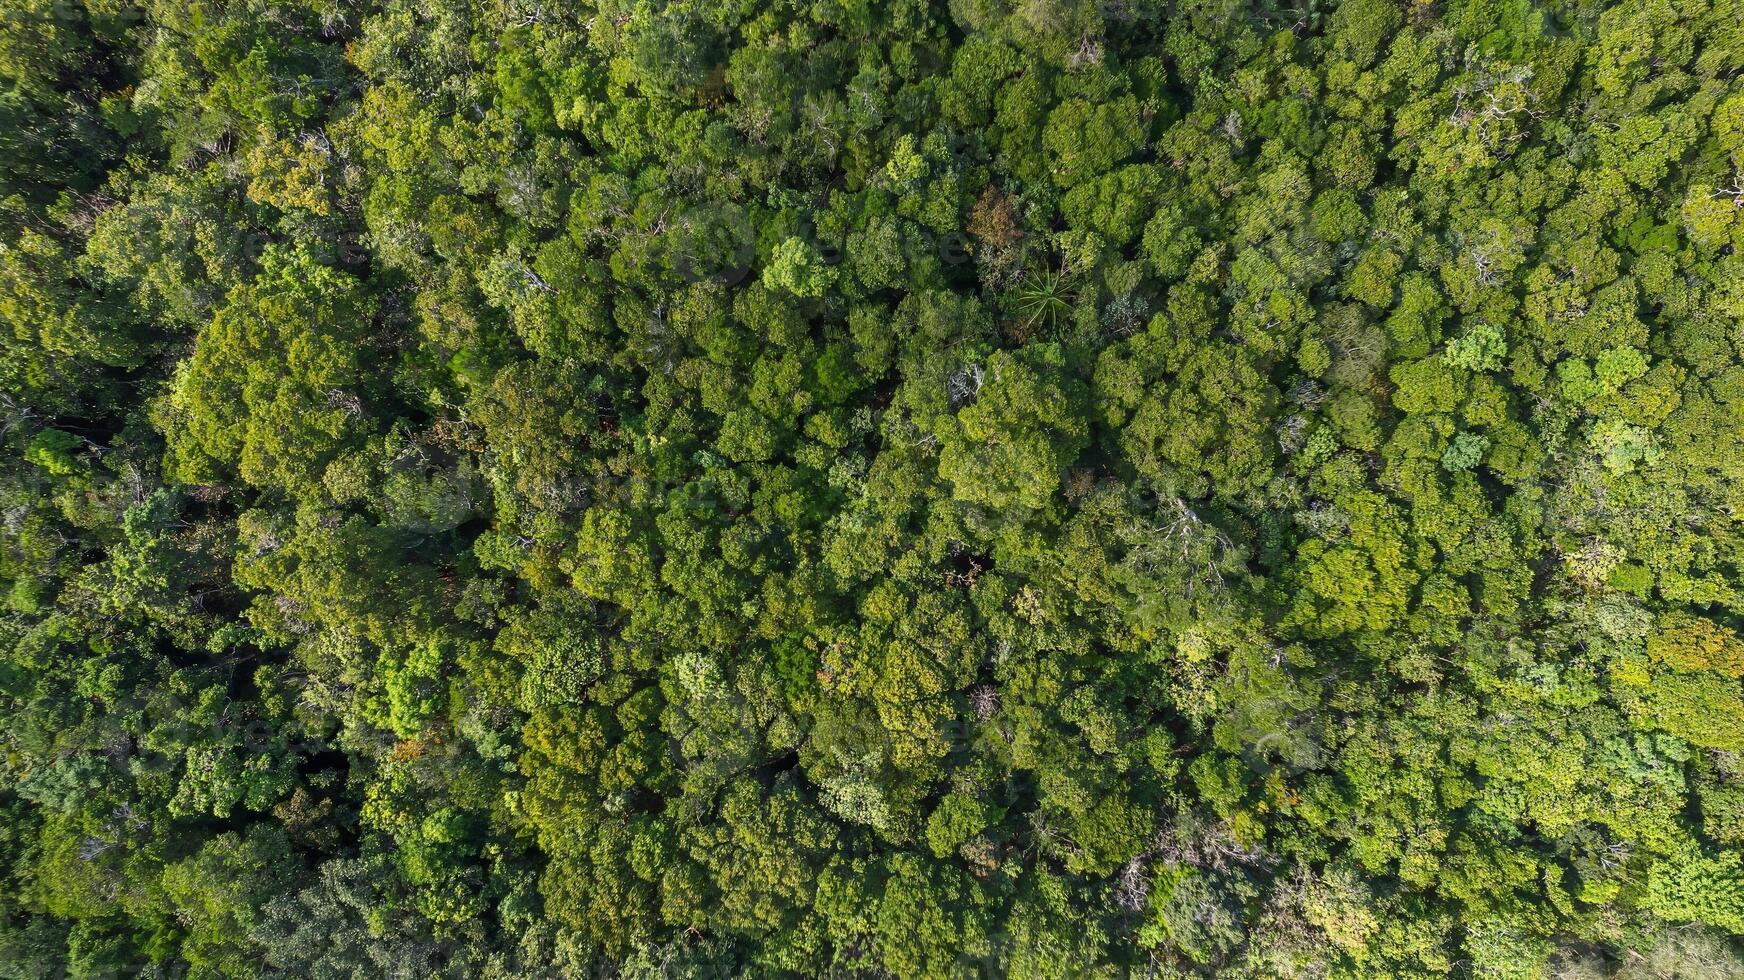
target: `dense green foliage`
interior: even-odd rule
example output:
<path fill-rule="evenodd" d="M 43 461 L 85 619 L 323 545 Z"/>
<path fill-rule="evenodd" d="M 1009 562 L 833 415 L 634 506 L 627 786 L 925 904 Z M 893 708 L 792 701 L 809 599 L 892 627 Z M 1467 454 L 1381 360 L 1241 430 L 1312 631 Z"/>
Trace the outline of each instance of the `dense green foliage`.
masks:
<path fill-rule="evenodd" d="M 677 0 L 0 0 L 0 977 L 1486 977 L 1744 978 L 1744 353 L 1744 7 L 1736 0 L 927 0 L 748 3 Z"/>

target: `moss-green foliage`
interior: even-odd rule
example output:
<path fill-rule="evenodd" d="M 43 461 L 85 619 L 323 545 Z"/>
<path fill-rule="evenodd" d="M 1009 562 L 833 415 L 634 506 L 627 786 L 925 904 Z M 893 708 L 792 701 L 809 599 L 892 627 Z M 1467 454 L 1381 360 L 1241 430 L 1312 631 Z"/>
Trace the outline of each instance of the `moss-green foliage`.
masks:
<path fill-rule="evenodd" d="M 1744 978 L 1744 16 L 1735 0 L 1510 0 L 690 2 L 9 0 L 0 23 L 0 977 L 727 977 Z"/>

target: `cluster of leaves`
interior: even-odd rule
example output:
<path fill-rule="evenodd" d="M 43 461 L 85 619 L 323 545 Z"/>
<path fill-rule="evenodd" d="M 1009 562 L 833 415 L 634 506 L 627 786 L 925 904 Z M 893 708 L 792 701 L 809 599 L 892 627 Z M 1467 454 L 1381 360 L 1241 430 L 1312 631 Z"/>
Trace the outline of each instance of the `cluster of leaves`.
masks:
<path fill-rule="evenodd" d="M 4 0 L 0 64 L 0 977 L 1144 976 L 1148 977 L 1744 977 L 1744 296 L 1744 19 L 1736 0 L 1241 0 L 890 0 L 793 4 L 516 0 Z"/>

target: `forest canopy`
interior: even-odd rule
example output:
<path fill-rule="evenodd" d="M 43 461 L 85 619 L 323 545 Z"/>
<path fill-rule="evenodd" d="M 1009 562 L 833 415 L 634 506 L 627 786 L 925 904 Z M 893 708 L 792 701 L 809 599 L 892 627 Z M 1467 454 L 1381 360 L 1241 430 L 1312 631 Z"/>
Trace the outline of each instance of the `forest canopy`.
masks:
<path fill-rule="evenodd" d="M 0 0 L 0 978 L 1302 978 L 1744 978 L 1744 12 L 1739 0 L 142 0 Z"/>

